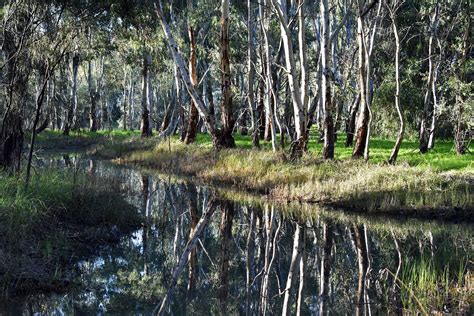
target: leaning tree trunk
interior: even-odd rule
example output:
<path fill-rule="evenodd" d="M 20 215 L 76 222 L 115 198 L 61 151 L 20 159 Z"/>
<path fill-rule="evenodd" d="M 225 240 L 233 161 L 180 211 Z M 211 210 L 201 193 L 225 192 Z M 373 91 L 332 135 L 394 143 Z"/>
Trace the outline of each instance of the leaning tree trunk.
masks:
<path fill-rule="evenodd" d="M 229 148 L 235 146 L 235 142 L 232 134 L 235 122 L 233 115 L 233 97 L 231 89 L 230 53 L 229 32 L 229 12 L 230 0 L 222 0 L 221 14 L 222 13 L 221 19 L 220 42 L 220 60 L 221 82 L 222 99 L 221 102 L 221 113 L 222 129 L 220 135 L 220 146 Z"/>
<path fill-rule="evenodd" d="M 143 64 L 142 77 L 142 96 L 141 105 L 142 109 L 141 126 L 140 125 L 141 133 L 141 137 L 148 137 L 152 135 L 150 124 L 149 97 L 149 79 L 148 81 L 149 73 L 149 67 L 151 62 L 151 58 L 150 54 L 144 46 Z"/>
<path fill-rule="evenodd" d="M 404 132 L 405 130 L 404 119 L 400 102 L 400 67 L 399 63 L 400 51 L 400 44 L 395 14 L 393 11 L 391 14 L 392 26 L 394 34 L 396 47 L 395 56 L 395 79 L 396 83 L 395 100 L 395 104 L 399 118 L 400 122 L 400 127 L 397 139 L 390 156 L 388 160 L 388 164 L 395 164 L 401 144 L 403 140 Z"/>
<path fill-rule="evenodd" d="M 191 80 L 192 85 L 195 86 L 198 84 L 197 67 L 197 52 L 196 41 L 193 26 L 189 25 L 188 29 L 188 33 L 190 42 L 190 48 L 189 69 Z M 188 144 L 193 143 L 195 140 L 197 132 L 197 126 L 199 115 L 198 111 L 195 104 L 193 100 L 191 99 L 190 109 L 186 134 L 185 139 L 185 143 Z"/>
<path fill-rule="evenodd" d="M 273 6 L 278 15 L 285 54 L 285 58 L 289 84 L 291 94 L 293 103 L 294 121 L 296 133 L 296 140 L 293 142 L 291 152 L 292 159 L 299 159 L 306 149 L 307 138 L 306 127 L 306 108 L 304 105 L 304 97 L 301 92 L 305 90 L 300 90 L 300 84 L 297 78 L 297 73 L 296 64 L 291 37 L 291 32 L 288 25 L 288 17 L 286 7 L 286 0 L 277 0 L 271 0 Z M 303 62 L 300 67 L 305 68 L 307 67 Z M 299 10 L 305 10 L 302 6 Z M 298 44 L 303 45 L 303 42 Z"/>
<path fill-rule="evenodd" d="M 161 2 L 159 2 L 155 11 L 161 23 L 164 32 L 165 38 L 167 41 L 174 61 L 176 66 L 179 70 L 182 80 L 190 96 L 193 100 L 206 127 L 212 139 L 214 149 L 222 147 L 220 135 L 220 130 L 218 130 L 215 124 L 215 120 L 194 87 L 191 82 L 189 72 L 186 67 L 175 40 L 164 17 Z"/>

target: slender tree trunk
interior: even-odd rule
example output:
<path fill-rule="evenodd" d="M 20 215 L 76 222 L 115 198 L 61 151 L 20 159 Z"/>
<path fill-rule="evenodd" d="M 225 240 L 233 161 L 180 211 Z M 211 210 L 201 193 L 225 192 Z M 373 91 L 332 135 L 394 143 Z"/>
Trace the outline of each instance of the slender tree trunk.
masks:
<path fill-rule="evenodd" d="M 345 147 L 351 147 L 353 146 L 353 142 L 355 130 L 356 117 L 357 115 L 358 109 L 360 102 L 360 93 L 358 93 L 354 101 L 351 106 L 346 128 L 346 138 Z"/>
<path fill-rule="evenodd" d="M 464 7 L 464 11 L 466 14 L 466 26 L 463 38 L 462 57 L 460 65 L 461 70 L 460 77 L 461 81 L 467 83 L 471 80 L 468 74 L 469 67 L 467 61 L 472 48 L 472 20 L 469 8 L 472 6 L 470 0 L 465 0 Z M 472 128 L 470 129 L 464 118 L 464 106 L 460 106 L 458 112 L 458 118 L 455 125 L 454 138 L 456 153 L 459 155 L 463 155 L 468 152 L 470 143 L 472 139 Z M 469 102 L 466 106 L 473 106 Z"/>
<path fill-rule="evenodd" d="M 262 25 L 262 32 L 264 39 L 264 43 L 265 59 L 264 64 L 266 80 L 265 105 L 265 113 L 266 117 L 265 122 L 266 122 L 265 129 L 265 141 L 271 140 L 272 146 L 273 151 L 276 151 L 276 135 L 275 131 L 274 108 L 273 103 L 276 102 L 276 94 L 274 88 L 272 73 L 272 66 L 271 68 L 272 61 L 270 51 L 270 47 L 268 37 L 268 31 L 270 27 L 270 17 L 268 4 L 264 6 L 261 6 L 261 10 L 262 16 L 264 21 Z"/>
<path fill-rule="evenodd" d="M 229 12 L 230 0 L 222 0 L 221 5 L 221 12 L 220 49 L 220 60 L 221 82 L 222 99 L 221 102 L 221 116 L 222 128 L 220 138 L 221 146 L 229 148 L 230 147 L 235 147 L 235 142 L 232 134 L 235 122 L 233 115 L 233 95 L 231 89 L 230 55 L 229 30 Z"/>
<path fill-rule="evenodd" d="M 122 98 L 123 108 L 122 118 L 123 126 L 123 130 L 126 131 L 127 129 L 127 122 L 128 116 L 127 117 L 128 107 L 127 96 L 128 98 L 127 89 L 127 72 L 125 67 L 124 66 L 124 71 L 123 90 Z"/>
<path fill-rule="evenodd" d="M 435 72 L 434 69 L 434 63 L 433 59 L 434 49 L 434 42 L 437 37 L 437 32 L 439 21 L 439 3 L 437 2 L 433 12 L 430 18 L 430 32 L 428 48 L 428 55 L 429 71 L 428 76 L 427 87 L 424 100 L 424 107 L 423 111 L 420 125 L 419 142 L 419 149 L 421 153 L 427 153 L 429 148 L 429 142 L 430 134 L 434 132 L 429 129 L 428 125 L 432 120 L 432 116 L 434 115 L 433 96 L 433 85 Z"/>
<path fill-rule="evenodd" d="M 255 31 L 254 22 L 254 6 L 252 0 L 247 0 L 247 4 L 248 12 L 247 16 L 248 18 L 247 25 L 248 29 L 247 38 L 248 58 L 248 62 L 247 87 L 247 95 L 248 105 L 251 112 L 252 124 L 252 145 L 255 149 L 259 147 L 259 140 L 258 135 L 259 131 L 258 122 L 258 115 L 257 108 L 255 102 L 254 86 L 255 76 L 255 58 L 254 35 Z"/>
<path fill-rule="evenodd" d="M 67 116 L 64 128 L 63 135 L 69 135 L 71 129 L 77 128 L 79 123 L 78 124 L 77 105 L 77 81 L 79 64 L 80 60 L 80 56 L 78 52 L 75 52 L 72 59 L 72 80 L 71 95 L 70 104 L 68 108 Z"/>
<path fill-rule="evenodd" d="M 47 68 L 43 70 L 42 76 L 43 82 L 41 83 L 41 87 L 36 98 L 36 108 L 34 120 L 31 132 L 31 138 L 29 151 L 28 155 L 26 175 L 25 182 L 25 186 L 27 187 L 29 183 L 30 177 L 30 173 L 35 142 L 37 134 L 37 127 L 41 114 L 43 102 L 47 87 L 49 78 L 49 73 L 50 69 Z"/>
<path fill-rule="evenodd" d="M 188 34 L 190 42 L 190 48 L 189 69 L 191 80 L 192 85 L 195 86 L 198 84 L 197 63 L 197 57 L 195 33 L 192 25 L 188 25 Z M 198 111 L 193 100 L 191 98 L 191 102 L 189 116 L 187 130 L 185 139 L 185 143 L 188 144 L 193 143 L 195 140 L 197 132 L 197 125 L 199 116 Z M 192 2 L 188 0 L 188 8 L 192 8 Z"/>
<path fill-rule="evenodd" d="M 141 133 L 141 137 L 148 137 L 152 135 L 152 132 L 150 124 L 149 98 L 149 67 L 151 62 L 151 58 L 150 54 L 144 46 L 143 60 L 142 79 L 142 96 L 141 105 L 142 109 L 141 118 L 141 127 L 140 125 Z"/>
<path fill-rule="evenodd" d="M 306 126 L 306 109 L 304 106 L 304 100 L 302 97 L 302 91 L 300 88 L 300 84 L 297 78 L 296 62 L 294 57 L 293 44 L 291 38 L 291 32 L 288 25 L 288 18 L 286 6 L 286 0 L 275 0 L 271 0 L 273 6 L 276 10 L 280 23 L 281 34 L 283 41 L 283 45 L 285 53 L 285 58 L 290 90 L 292 96 L 295 128 L 296 132 L 296 139 L 293 143 L 291 152 L 292 159 L 299 159 L 302 155 L 306 148 L 307 139 Z M 307 67 L 303 62 L 300 67 L 305 68 Z M 299 10 L 305 10 L 302 6 Z M 303 45 L 303 42 L 298 44 Z"/>
<path fill-rule="evenodd" d="M 400 54 L 400 44 L 396 20 L 395 12 L 391 12 L 392 27 L 395 39 L 396 50 L 395 53 L 395 79 L 396 83 L 395 100 L 395 104 L 399 118 L 400 122 L 400 127 L 397 139 L 393 148 L 390 156 L 388 160 L 388 164 L 395 164 L 401 144 L 403 140 L 405 127 L 403 114 L 400 102 L 400 66 L 399 62 Z"/>
<path fill-rule="evenodd" d="M 359 10 L 359 15 L 357 19 L 357 25 L 358 59 L 359 57 L 358 70 L 358 79 L 360 95 L 359 108 L 359 112 L 356 123 L 356 143 L 352 155 L 353 158 L 359 158 L 363 156 L 366 142 L 369 116 L 368 114 L 367 99 L 368 99 L 366 85 L 366 64 L 365 57 L 366 59 L 365 50 L 366 52 L 365 43 L 365 33 L 364 20 L 361 14 L 361 7 Z"/>
<path fill-rule="evenodd" d="M 330 69 L 329 60 L 330 62 L 329 53 L 329 34 L 330 30 L 329 25 L 329 13 L 328 0 L 322 0 L 320 8 L 321 12 L 322 25 L 321 50 L 321 63 L 322 67 L 321 90 L 322 104 L 324 108 L 324 134 L 323 157 L 325 159 L 334 159 L 334 125 L 332 112 L 331 93 L 330 80 L 329 75 Z"/>
<path fill-rule="evenodd" d="M 90 99 L 90 104 L 89 119 L 90 123 L 89 128 L 90 126 L 90 131 L 93 132 L 97 131 L 98 127 L 97 126 L 97 97 L 96 90 L 94 85 L 93 72 L 93 64 L 92 60 L 88 60 L 88 84 Z"/>

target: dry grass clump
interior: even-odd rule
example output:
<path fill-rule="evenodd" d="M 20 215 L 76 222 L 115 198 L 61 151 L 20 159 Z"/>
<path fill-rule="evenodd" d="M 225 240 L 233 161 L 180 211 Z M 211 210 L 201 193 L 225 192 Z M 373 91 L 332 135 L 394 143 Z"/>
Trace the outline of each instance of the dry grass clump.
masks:
<path fill-rule="evenodd" d="M 209 184 L 229 186 L 255 194 L 262 194 L 271 200 L 321 203 L 369 211 L 431 209 L 429 210 L 457 209 L 470 211 L 474 208 L 474 173 L 469 170 L 444 172 L 429 168 L 414 167 L 404 163 L 394 166 L 382 164 L 367 164 L 362 161 L 352 160 L 321 161 L 315 154 L 309 153 L 298 162 L 290 162 L 284 154 L 266 150 L 228 149 L 215 152 L 208 143 L 185 145 L 177 140 L 166 140 L 158 143 L 151 149 L 144 147 L 129 151 L 123 150 L 117 162 L 137 165 L 167 173 L 194 177 L 198 180 Z"/>

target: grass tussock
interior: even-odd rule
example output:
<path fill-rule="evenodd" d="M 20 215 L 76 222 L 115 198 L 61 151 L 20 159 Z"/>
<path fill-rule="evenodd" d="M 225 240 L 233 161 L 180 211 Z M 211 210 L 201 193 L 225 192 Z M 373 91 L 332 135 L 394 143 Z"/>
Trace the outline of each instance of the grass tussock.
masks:
<path fill-rule="evenodd" d="M 366 163 L 349 159 L 330 161 L 323 161 L 311 151 L 298 162 L 289 162 L 284 153 L 274 153 L 268 150 L 228 149 L 215 152 L 208 142 L 203 141 L 187 146 L 175 139 L 159 142 L 151 149 L 146 149 L 141 144 L 128 145 L 124 143 L 120 145 L 127 149 L 113 150 L 113 154 L 108 153 L 110 158 L 116 158 L 116 162 L 138 165 L 145 168 L 159 170 L 160 172 L 194 177 L 200 181 L 218 186 L 223 185 L 255 194 L 263 195 L 272 200 L 286 202 L 292 201 L 318 203 L 354 209 L 359 211 L 382 212 L 391 211 L 409 213 L 415 211 L 425 211 L 431 215 L 470 217 L 474 204 L 474 172 L 469 168 L 446 171 L 428 166 L 413 166 L 406 162 L 400 162 L 396 167 L 380 163 Z M 98 150 L 99 154 L 106 153 L 112 146 Z"/>
<path fill-rule="evenodd" d="M 0 174 L 0 278 L 2 286 L 0 296 L 24 291 L 43 290 L 57 290 L 69 285 L 71 279 L 71 271 L 67 271 L 65 267 L 83 256 L 89 255 L 98 244 L 116 242 L 122 233 L 130 230 L 138 225 L 139 218 L 133 207 L 117 196 L 118 186 L 109 180 L 74 174 L 70 172 L 60 172 L 52 170 L 44 170 L 35 175 L 26 190 L 22 180 Z"/>

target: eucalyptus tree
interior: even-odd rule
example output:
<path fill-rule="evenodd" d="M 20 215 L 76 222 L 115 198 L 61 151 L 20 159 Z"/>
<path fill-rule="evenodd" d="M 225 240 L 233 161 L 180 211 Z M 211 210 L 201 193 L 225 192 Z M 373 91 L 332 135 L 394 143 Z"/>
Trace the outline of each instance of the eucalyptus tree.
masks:
<path fill-rule="evenodd" d="M 396 86 L 395 91 L 395 107 L 396 107 L 400 122 L 400 127 L 396 142 L 395 143 L 387 163 L 395 164 L 401 144 L 402 143 L 405 131 L 405 124 L 403 112 L 400 102 L 400 41 L 398 28 L 397 23 L 397 12 L 403 4 L 403 0 L 401 1 L 396 0 L 390 4 L 386 4 L 389 14 L 391 21 L 393 33 L 395 40 L 395 82 Z"/>
<path fill-rule="evenodd" d="M 440 5 L 439 1 L 436 1 L 431 10 L 430 17 L 429 33 L 428 52 L 428 59 L 429 67 L 424 104 L 420 126 L 420 131 L 419 136 L 420 140 L 419 147 L 421 153 L 425 153 L 428 152 L 429 146 L 429 141 L 434 132 L 434 128 L 430 128 L 429 124 L 433 121 L 435 116 L 434 111 L 435 110 L 434 101 L 436 97 L 436 74 L 436 67 L 434 59 L 434 50 L 438 35 L 438 30 L 440 19 Z"/>
<path fill-rule="evenodd" d="M 381 14 L 382 2 L 378 0 L 374 0 L 368 3 L 362 0 L 357 0 L 357 7 L 358 12 L 357 21 L 357 32 L 358 54 L 358 78 L 360 97 L 359 111 L 356 123 L 356 141 L 352 155 L 353 158 L 359 158 L 363 156 L 366 161 L 369 157 L 370 124 L 372 119 L 371 106 L 372 100 L 371 95 L 372 83 L 371 78 L 372 68 L 371 63 L 377 29 Z M 367 17 L 369 13 L 375 7 L 377 7 L 376 13 L 372 17 L 372 24 L 367 25 Z"/>
<path fill-rule="evenodd" d="M 304 27 L 300 27 L 298 39 L 298 47 L 300 54 L 300 78 L 297 74 L 297 60 L 295 56 L 293 41 L 291 31 L 289 27 L 288 11 L 286 1 L 282 0 L 270 0 L 276 12 L 279 21 L 285 56 L 286 69 L 293 105 L 293 110 L 295 129 L 296 135 L 292 145 L 292 158 L 297 159 L 301 157 L 307 146 L 308 136 L 306 131 L 307 123 L 308 86 L 306 82 L 307 80 L 307 64 L 305 46 Z M 299 25 L 304 25 L 304 13 L 300 12 L 297 18 L 301 21 Z M 304 10 L 303 2 L 299 4 L 298 10 Z"/>
<path fill-rule="evenodd" d="M 23 143 L 23 119 L 22 114 L 27 95 L 28 80 L 31 68 L 30 66 L 29 45 L 31 45 L 32 37 L 37 22 L 35 14 L 38 9 L 37 4 L 30 2 L 20 2 L 12 1 L 2 9 L 3 35 L 3 39 L 2 48 L 4 64 L 1 66 L 4 73 L 2 77 L 4 79 L 2 83 L 6 88 L 6 101 L 5 112 L 2 119 L 2 124 L 0 134 L 0 166 L 10 171 L 17 172 L 20 170 L 20 166 Z"/>
<path fill-rule="evenodd" d="M 200 115 L 204 122 L 204 124 L 212 139 L 213 145 L 216 149 L 223 147 L 234 147 L 235 143 L 232 134 L 235 121 L 233 117 L 232 94 L 231 87 L 229 33 L 229 2 L 226 0 L 221 3 L 221 16 L 220 49 L 221 90 L 221 127 L 217 126 L 215 118 L 209 107 L 205 103 L 192 83 L 189 71 L 185 65 L 184 60 L 169 26 L 166 20 L 161 2 L 155 5 L 155 11 L 161 23 L 165 38 L 169 46 L 172 57 L 178 69 L 183 82 Z"/>

